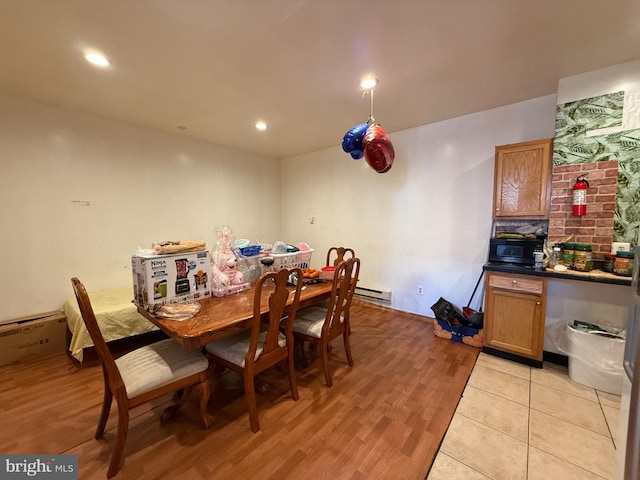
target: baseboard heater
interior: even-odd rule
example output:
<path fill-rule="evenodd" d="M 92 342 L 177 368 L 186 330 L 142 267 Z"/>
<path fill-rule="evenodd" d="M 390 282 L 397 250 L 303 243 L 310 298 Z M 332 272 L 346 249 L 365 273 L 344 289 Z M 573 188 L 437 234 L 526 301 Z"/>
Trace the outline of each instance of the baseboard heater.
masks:
<path fill-rule="evenodd" d="M 361 287 L 356 287 L 355 291 L 355 295 L 362 298 L 377 300 L 378 301 L 390 303 L 391 301 L 391 291 L 384 291 L 367 288 Z"/>

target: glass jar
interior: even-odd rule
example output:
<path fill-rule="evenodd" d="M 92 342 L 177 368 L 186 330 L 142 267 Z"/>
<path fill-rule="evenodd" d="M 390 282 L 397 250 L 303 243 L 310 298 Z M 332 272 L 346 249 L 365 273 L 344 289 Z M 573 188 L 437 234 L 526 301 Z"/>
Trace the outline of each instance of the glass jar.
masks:
<path fill-rule="evenodd" d="M 634 253 L 632 252 L 618 251 L 616 255 L 614 265 L 614 269 L 613 273 L 617 275 L 630 277 L 633 273 Z"/>
<path fill-rule="evenodd" d="M 575 247 L 574 255 L 573 268 L 578 271 L 582 271 L 586 272 L 591 271 L 592 267 L 592 249 L 591 245 L 577 244 Z"/>
<path fill-rule="evenodd" d="M 575 246 L 577 245 L 574 243 L 567 243 L 564 248 L 563 255 L 563 265 L 569 268 L 573 268 L 574 262 Z"/>
<path fill-rule="evenodd" d="M 550 269 L 551 268 L 555 267 L 557 265 L 562 265 L 563 262 L 562 257 L 562 253 L 560 247 L 556 246 L 554 246 L 551 252 L 548 265 Z"/>
<path fill-rule="evenodd" d="M 537 246 L 533 253 L 534 259 L 534 268 L 539 269 L 541 269 L 543 266 L 544 257 L 544 253 L 542 249 L 538 247 Z"/>
<path fill-rule="evenodd" d="M 604 256 L 603 267 L 603 271 L 611 273 L 614 271 L 614 264 L 616 256 L 615 254 L 607 254 Z"/>

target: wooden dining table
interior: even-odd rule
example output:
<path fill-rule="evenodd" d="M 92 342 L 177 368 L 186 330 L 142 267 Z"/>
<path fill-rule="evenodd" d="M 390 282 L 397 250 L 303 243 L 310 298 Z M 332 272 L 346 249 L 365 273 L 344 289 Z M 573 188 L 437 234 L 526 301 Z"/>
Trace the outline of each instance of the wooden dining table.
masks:
<path fill-rule="evenodd" d="M 201 306 L 200 310 L 195 316 L 182 321 L 156 317 L 144 308 L 138 307 L 139 313 L 156 325 L 165 333 L 179 342 L 185 347 L 191 349 L 200 349 L 212 341 L 250 328 L 253 316 L 255 289 L 252 287 L 241 292 L 221 297 L 215 297 L 199 300 Z M 304 285 L 300 296 L 299 309 L 311 306 L 330 297 L 332 286 L 332 282 L 324 282 Z M 261 315 L 266 319 L 269 310 L 268 303 L 268 297 L 274 290 L 265 285 L 263 292 Z M 293 299 L 293 293 L 288 303 L 289 306 Z M 292 293 L 294 288 L 290 286 Z"/>

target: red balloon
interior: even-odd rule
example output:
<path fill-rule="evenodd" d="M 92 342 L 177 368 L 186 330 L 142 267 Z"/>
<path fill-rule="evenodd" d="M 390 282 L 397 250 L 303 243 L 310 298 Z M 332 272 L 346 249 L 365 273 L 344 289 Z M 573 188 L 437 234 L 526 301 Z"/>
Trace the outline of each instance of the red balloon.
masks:
<path fill-rule="evenodd" d="M 378 125 L 374 124 L 369 127 L 363 139 L 363 148 L 365 160 L 377 173 L 386 173 L 391 167 L 395 157 L 395 152 L 392 144 L 386 132 Z"/>

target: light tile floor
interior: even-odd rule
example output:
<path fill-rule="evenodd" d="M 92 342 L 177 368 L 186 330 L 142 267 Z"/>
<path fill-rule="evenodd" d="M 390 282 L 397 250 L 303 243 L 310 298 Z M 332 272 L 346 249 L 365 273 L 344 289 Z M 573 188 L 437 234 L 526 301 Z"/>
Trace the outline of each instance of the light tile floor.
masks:
<path fill-rule="evenodd" d="M 620 397 L 593 389 L 574 382 L 568 377 L 568 368 L 545 362 L 543 369 L 534 368 L 485 354 L 481 352 L 427 479 L 432 480 L 548 480 L 593 480 L 612 479 L 615 473 L 615 437 L 618 427 Z"/>

